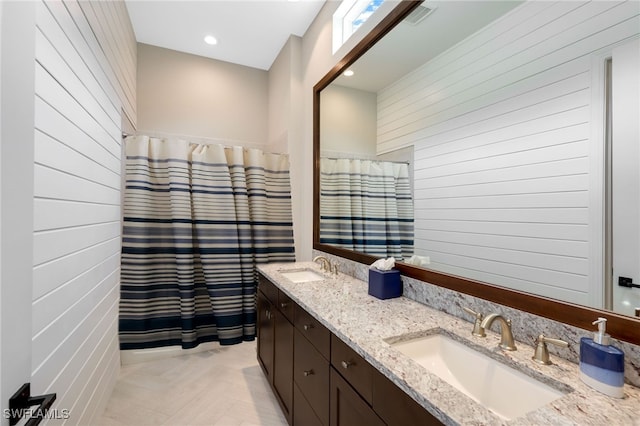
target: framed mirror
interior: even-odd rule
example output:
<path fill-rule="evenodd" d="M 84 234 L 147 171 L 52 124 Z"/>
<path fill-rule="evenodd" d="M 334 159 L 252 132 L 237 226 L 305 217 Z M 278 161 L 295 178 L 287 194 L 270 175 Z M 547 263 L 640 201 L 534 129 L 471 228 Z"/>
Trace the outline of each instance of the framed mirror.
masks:
<path fill-rule="evenodd" d="M 632 316 L 640 289 L 618 286 L 619 277 L 640 279 L 640 201 L 614 195 L 630 186 L 639 189 L 638 152 L 623 154 L 609 150 L 611 135 L 627 134 L 612 127 L 625 122 L 625 113 L 638 110 L 637 89 L 622 107 L 611 102 L 613 87 L 637 87 L 639 74 L 627 71 L 639 62 L 633 55 L 639 35 L 638 4 L 601 2 L 585 3 L 403 1 L 314 87 L 314 248 L 366 264 L 390 255 L 403 260 L 396 265 L 403 275 L 589 330 L 596 317 L 607 317 L 610 335 L 640 345 L 640 319 Z M 615 247 L 629 235 L 635 238 L 624 242 L 637 253 L 616 266 L 613 254 L 627 251 Z M 634 212 L 635 217 L 621 228 L 616 211 Z M 611 85 L 611 80 L 625 74 L 634 75 L 628 82 Z M 353 176 L 373 176 L 375 180 L 353 184 Z M 621 270 L 609 278 L 605 289 L 605 270 Z M 639 146 L 632 124 L 629 139 Z M 393 207 L 369 199 L 396 201 Z M 611 309 L 626 300 L 629 309 Z M 348 68 L 354 71 L 353 78 L 342 75 Z"/>

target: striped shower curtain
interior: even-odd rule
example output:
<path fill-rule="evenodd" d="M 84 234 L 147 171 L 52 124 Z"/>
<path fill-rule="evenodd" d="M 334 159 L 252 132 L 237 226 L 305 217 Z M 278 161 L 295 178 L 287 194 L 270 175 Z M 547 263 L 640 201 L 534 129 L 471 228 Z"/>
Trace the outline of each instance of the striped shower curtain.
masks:
<path fill-rule="evenodd" d="M 124 195 L 124 216 L 121 269 L 121 294 L 119 329 L 121 349 L 135 349 L 174 345 L 191 348 L 203 342 L 216 340 L 223 344 L 232 344 L 255 339 L 255 317 L 256 263 L 295 261 L 293 240 L 288 159 L 286 155 L 268 154 L 256 149 L 228 148 L 218 145 L 197 145 L 181 140 L 168 140 L 137 136 L 126 139 L 126 181 Z"/>
<path fill-rule="evenodd" d="M 410 257 L 413 253 L 413 221 L 413 205 L 407 164 L 388 162 L 353 159 L 339 159 L 321 158 L 321 169 L 320 186 L 321 190 L 320 213 L 320 242 L 381 257 L 394 257 L 399 260 Z"/>

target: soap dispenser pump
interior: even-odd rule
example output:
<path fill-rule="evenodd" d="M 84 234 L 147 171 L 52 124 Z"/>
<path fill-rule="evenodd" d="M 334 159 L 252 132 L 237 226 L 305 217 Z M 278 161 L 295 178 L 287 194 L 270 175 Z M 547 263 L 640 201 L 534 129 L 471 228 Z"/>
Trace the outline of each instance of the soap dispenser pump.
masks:
<path fill-rule="evenodd" d="M 594 333 L 593 339 L 584 337 L 580 339 L 580 376 L 583 382 L 600 392 L 612 397 L 619 398 L 624 398 L 623 386 L 624 384 L 624 353 L 616 347 L 610 345 L 610 337 L 606 332 L 606 318 L 600 318 L 592 323 L 598 326 L 598 331 Z"/>

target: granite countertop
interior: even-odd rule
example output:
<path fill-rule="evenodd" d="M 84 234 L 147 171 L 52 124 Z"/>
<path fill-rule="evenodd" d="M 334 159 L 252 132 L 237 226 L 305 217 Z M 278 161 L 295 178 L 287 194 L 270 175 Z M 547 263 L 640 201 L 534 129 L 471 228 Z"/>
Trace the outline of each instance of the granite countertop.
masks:
<path fill-rule="evenodd" d="M 498 333 L 488 329 L 486 339 L 471 336 L 472 323 L 430 308 L 404 297 L 382 300 L 368 295 L 368 284 L 344 274 L 321 281 L 293 283 L 279 272 L 300 268 L 308 268 L 322 273 L 318 264 L 311 262 L 290 263 L 262 265 L 259 270 L 297 303 L 441 421 L 449 425 L 461 424 L 520 425 L 562 424 L 585 425 L 640 425 L 640 388 L 625 384 L 623 400 L 612 398 L 595 391 L 580 380 L 578 365 L 552 355 L 552 365 L 538 365 L 531 360 L 534 350 L 533 345 L 516 341 L 517 351 L 506 352 L 497 347 L 501 338 Z M 507 421 L 465 395 L 389 345 L 386 341 L 411 333 L 412 337 L 435 333 L 444 333 L 560 390 L 568 393 L 562 397 L 524 416 Z M 500 329 L 494 325 L 492 329 Z"/>

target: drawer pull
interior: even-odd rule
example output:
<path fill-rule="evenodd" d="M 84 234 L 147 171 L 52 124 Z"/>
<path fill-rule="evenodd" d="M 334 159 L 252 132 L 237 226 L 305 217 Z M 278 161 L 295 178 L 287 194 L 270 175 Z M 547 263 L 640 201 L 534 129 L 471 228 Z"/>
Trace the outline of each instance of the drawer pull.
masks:
<path fill-rule="evenodd" d="M 344 369 L 348 369 L 352 364 L 353 366 L 353 363 L 348 361 L 343 361 L 345 360 L 341 361 L 341 364 Z"/>
<path fill-rule="evenodd" d="M 280 302 L 280 307 L 283 309 L 287 309 L 285 308 L 289 305 L 288 304 L 287 302 L 282 302 L 281 304 Z"/>
<path fill-rule="evenodd" d="M 312 370 L 305 370 L 304 372 L 303 370 L 303 375 L 306 377 L 314 374 L 314 371 Z"/>
<path fill-rule="evenodd" d="M 307 331 L 313 328 L 313 325 L 311 324 L 304 324 L 303 327 L 304 330 Z"/>
<path fill-rule="evenodd" d="M 269 309 L 265 309 L 265 314 L 266 318 L 270 320 L 271 318 L 271 313 Z"/>

